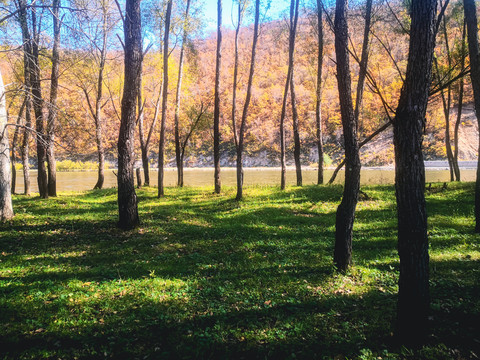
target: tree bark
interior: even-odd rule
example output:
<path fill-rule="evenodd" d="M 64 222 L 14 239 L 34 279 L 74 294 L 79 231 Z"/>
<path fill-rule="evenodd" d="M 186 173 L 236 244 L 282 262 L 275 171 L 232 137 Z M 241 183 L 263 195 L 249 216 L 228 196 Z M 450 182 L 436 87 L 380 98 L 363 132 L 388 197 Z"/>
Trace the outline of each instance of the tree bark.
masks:
<path fill-rule="evenodd" d="M 290 7 L 289 37 L 289 55 L 287 75 L 284 91 L 280 121 L 280 136 L 281 158 L 281 188 L 283 191 L 286 187 L 286 157 L 285 124 L 286 109 L 289 89 L 292 83 L 292 78 L 294 61 L 295 45 L 296 30 L 298 18 L 298 14 L 299 0 L 291 0 Z"/>
<path fill-rule="evenodd" d="M 57 104 L 58 93 L 59 71 L 60 56 L 59 52 L 60 38 L 60 23 L 59 14 L 60 0 L 53 0 L 52 9 L 54 33 L 54 41 L 52 53 L 52 68 L 51 75 L 50 98 L 49 109 L 47 121 L 47 141 L 46 152 L 48 167 L 48 195 L 53 197 L 57 196 L 56 183 L 56 163 L 54 147 L 55 136 L 57 119 L 58 115 Z"/>
<path fill-rule="evenodd" d="M 318 161 L 318 175 L 317 184 L 319 185 L 324 183 L 324 158 L 323 143 L 322 126 L 321 115 L 322 93 L 323 56 L 324 41 L 323 28 L 323 7 L 322 0 L 317 0 L 317 15 L 318 37 L 317 73 L 316 102 L 316 133 L 317 139 Z"/>
<path fill-rule="evenodd" d="M 422 342 L 427 331 L 427 323 L 429 308 L 429 264 L 426 205 L 424 193 L 425 189 L 425 171 L 422 150 L 422 145 L 426 111 L 431 81 L 432 63 L 435 44 L 435 31 L 437 0 L 432 0 L 412 1 L 410 40 L 407 70 L 396 113 L 394 124 L 395 170 L 398 225 L 398 249 L 400 261 L 399 295 L 397 313 L 397 336 L 401 342 L 408 345 Z"/>
<path fill-rule="evenodd" d="M 165 134 L 167 110 L 168 93 L 169 77 L 168 70 L 169 48 L 169 39 L 172 4 L 172 0 L 168 0 L 165 24 L 164 44 L 163 75 L 163 87 L 164 87 L 162 103 L 161 126 L 160 134 L 159 149 L 158 174 L 158 196 L 159 198 L 164 196 L 164 162 L 165 140 Z"/>
<path fill-rule="evenodd" d="M 347 270 L 352 261 L 352 239 L 355 210 L 358 199 L 358 195 L 360 184 L 360 173 L 361 165 L 359 155 L 359 149 L 357 137 L 357 131 L 358 123 L 355 116 L 351 94 L 351 81 L 349 64 L 348 41 L 348 31 L 347 14 L 348 0 L 336 0 L 335 31 L 335 45 L 337 64 L 337 78 L 345 147 L 345 161 L 346 165 L 344 190 L 342 200 L 337 210 L 336 217 L 335 249 L 334 254 L 334 262 L 338 270 L 342 272 Z"/>
<path fill-rule="evenodd" d="M 220 73 L 221 75 L 222 45 L 222 0 L 217 0 L 217 39 L 216 62 L 215 87 L 214 102 L 214 122 L 213 126 L 214 134 L 214 175 L 215 193 L 218 194 L 221 192 L 220 165 Z"/>
<path fill-rule="evenodd" d="M 2 76 L 0 72 L 0 222 L 8 220 L 14 217 L 11 194 L 11 174 L 9 153 L 9 149 L 7 125 L 8 120 L 6 108 L 5 90 Z"/>
<path fill-rule="evenodd" d="M 292 66 L 290 90 L 291 99 L 292 113 L 293 135 L 294 139 L 294 159 L 296 170 L 297 186 L 302 186 L 302 181 L 301 158 L 301 146 L 299 132 L 299 126 L 298 113 L 296 103 L 296 95 L 294 81 L 294 71 Z"/>
<path fill-rule="evenodd" d="M 464 11 L 468 37 L 468 44 L 471 72 L 470 71 L 472 85 L 474 96 L 474 105 L 478 123 L 480 126 L 480 57 L 478 39 L 478 33 L 476 9 L 475 0 L 464 0 Z M 477 173 L 475 191 L 475 219 L 476 223 L 475 228 L 475 233 L 480 233 L 480 142 L 479 145 L 479 153 L 477 167 Z"/>
<path fill-rule="evenodd" d="M 97 92 L 95 102 L 95 112 L 92 114 L 95 122 L 95 136 L 97 148 L 98 164 L 98 174 L 97 181 L 93 189 L 102 189 L 103 187 L 105 175 L 104 176 L 105 162 L 105 153 L 103 141 L 103 131 L 102 108 L 104 72 L 106 62 L 107 44 L 107 8 L 103 7 L 102 12 L 103 10 L 102 39 L 102 47 L 100 53 L 100 60 L 97 81 Z"/>
<path fill-rule="evenodd" d="M 16 154 L 18 139 L 20 132 L 23 114 L 25 108 L 26 102 L 26 97 L 22 104 L 19 112 L 17 118 L 16 125 L 12 141 L 11 152 L 11 166 L 12 170 L 11 189 L 11 193 L 15 195 L 16 183 L 16 170 L 15 166 L 17 161 Z M 8 120 L 8 113 L 7 118 Z"/>
<path fill-rule="evenodd" d="M 139 220 L 137 204 L 137 197 L 135 192 L 134 179 L 134 134 L 136 123 L 136 103 L 140 86 L 140 79 L 142 52 L 141 15 L 140 4 L 141 0 L 126 0 L 126 14 L 124 23 L 125 43 L 125 65 L 124 84 L 121 113 L 121 122 L 118 143 L 118 174 L 117 178 L 118 184 L 119 227 L 126 230 L 134 228 L 139 225 Z"/>
<path fill-rule="evenodd" d="M 259 22 L 260 4 L 260 0 L 255 0 L 255 18 L 253 39 L 248 83 L 247 88 L 246 99 L 244 104 L 240 127 L 238 136 L 237 157 L 237 190 L 236 201 L 243 199 L 243 159 L 244 137 L 249 107 L 251 101 L 253 80 L 255 70 L 256 56 L 256 52 L 259 33 Z"/>
<path fill-rule="evenodd" d="M 180 53 L 179 65 L 179 69 L 176 93 L 175 110 L 174 120 L 175 134 L 175 142 L 176 162 L 178 171 L 177 172 L 177 184 L 180 188 L 184 186 L 183 167 L 183 162 L 181 158 L 181 146 L 180 142 L 179 121 L 180 110 L 181 96 L 181 90 L 183 74 L 185 44 L 187 40 L 187 33 L 188 19 L 191 0 L 187 0 L 185 15 L 185 21 L 183 33 L 182 42 Z"/>
<path fill-rule="evenodd" d="M 28 72 L 25 72 L 25 102 L 26 100 L 25 109 L 25 125 L 23 133 L 22 147 L 21 150 L 23 170 L 24 182 L 24 194 L 28 196 L 30 195 L 30 181 L 29 146 L 30 130 L 32 126 L 31 113 L 31 100 L 30 95 L 29 88 Z"/>
<path fill-rule="evenodd" d="M 29 66 L 30 74 L 30 81 L 34 114 L 35 114 L 36 128 L 37 158 L 38 175 L 37 178 L 39 193 L 41 198 L 48 198 L 48 176 L 45 163 L 47 159 L 46 149 L 45 124 L 44 117 L 43 100 L 41 88 L 39 52 L 39 35 L 37 31 L 36 15 L 34 10 L 32 12 L 32 20 L 33 38 L 32 45 L 30 48 L 32 52 L 28 55 L 31 57 L 31 66 Z"/>
<path fill-rule="evenodd" d="M 457 112 L 457 116 L 456 121 L 454 127 L 454 153 L 453 157 L 455 177 L 455 181 L 461 181 L 461 175 L 459 166 L 458 162 L 459 152 L 459 127 L 460 127 L 463 108 L 464 86 L 464 79 L 462 76 L 459 82 L 459 90 Z M 465 42 L 466 38 L 466 25 L 464 20 L 463 31 L 462 30 L 461 60 L 460 71 L 463 72 L 465 71 L 465 62 L 466 46 Z"/>

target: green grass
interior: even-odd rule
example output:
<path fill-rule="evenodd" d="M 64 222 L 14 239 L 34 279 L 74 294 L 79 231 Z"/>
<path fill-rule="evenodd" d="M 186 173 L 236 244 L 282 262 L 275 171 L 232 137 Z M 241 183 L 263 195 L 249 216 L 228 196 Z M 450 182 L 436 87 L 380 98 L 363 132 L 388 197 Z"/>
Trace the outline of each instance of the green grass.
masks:
<path fill-rule="evenodd" d="M 146 188 L 138 191 L 141 228 L 125 233 L 117 229 L 116 189 L 61 194 L 58 198 L 46 200 L 21 196 L 14 197 L 15 220 L 0 226 L 0 359 L 89 359 L 93 358 L 136 359 L 246 358 L 257 359 L 380 359 L 468 359 L 480 355 L 480 257 L 479 236 L 473 233 L 473 184 L 455 184 L 444 190 L 427 194 L 431 261 L 431 335 L 424 348 L 415 350 L 397 347 L 391 337 L 394 326 L 398 275 L 395 200 L 393 186 L 379 186 L 362 188 L 371 198 L 359 202 L 354 233 L 354 266 L 346 275 L 337 275 L 332 266 L 335 211 L 341 197 L 341 186 L 289 188 L 284 193 L 273 187 L 248 187 L 243 202 L 234 202 L 235 190 L 231 187 L 217 197 L 211 188 L 168 188 L 165 199 L 156 199 L 156 188 Z"/>

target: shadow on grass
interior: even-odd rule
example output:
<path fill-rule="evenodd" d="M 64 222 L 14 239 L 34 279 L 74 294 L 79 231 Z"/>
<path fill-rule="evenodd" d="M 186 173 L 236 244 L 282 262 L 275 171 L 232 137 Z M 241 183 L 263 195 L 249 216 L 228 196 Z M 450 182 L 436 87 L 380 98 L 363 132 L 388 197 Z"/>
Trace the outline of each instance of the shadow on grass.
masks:
<path fill-rule="evenodd" d="M 7 358 L 140 358 L 332 358 L 338 355 L 358 356 L 361 349 L 390 350 L 390 337 L 396 302 L 395 288 L 384 290 L 382 277 L 395 280 L 397 266 L 394 205 L 381 203 L 382 197 L 392 198 L 392 187 L 366 188 L 373 198 L 360 204 L 355 232 L 354 261 L 365 269 L 365 274 L 336 275 L 331 264 L 334 238 L 335 206 L 341 195 L 341 187 L 310 187 L 280 191 L 255 189 L 255 194 L 238 203 L 228 195 L 220 197 L 195 189 L 174 190 L 165 199 L 157 200 L 153 188 L 139 191 L 142 228 L 128 232 L 116 230 L 116 203 L 114 190 L 96 191 L 44 201 L 16 198 L 17 219 L 0 227 L 1 262 L 0 267 L 0 354 Z M 432 261 L 433 335 L 431 341 L 434 346 L 444 343 L 468 353 L 477 349 L 479 302 L 478 261 L 465 257 L 458 261 Z M 437 196 L 428 200 L 431 214 L 444 215 L 445 206 L 461 207 L 470 189 L 460 189 L 452 204 Z M 459 243 L 439 237 L 431 245 L 455 248 Z M 435 226 L 443 229 L 441 218 Z"/>

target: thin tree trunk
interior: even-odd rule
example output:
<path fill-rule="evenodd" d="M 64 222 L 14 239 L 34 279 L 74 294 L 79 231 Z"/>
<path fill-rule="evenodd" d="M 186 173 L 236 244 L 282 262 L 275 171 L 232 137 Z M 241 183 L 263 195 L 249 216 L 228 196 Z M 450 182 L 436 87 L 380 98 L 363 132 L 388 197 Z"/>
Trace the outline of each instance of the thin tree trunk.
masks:
<path fill-rule="evenodd" d="M 142 151 L 142 163 L 144 171 L 145 183 L 144 181 L 145 186 L 150 186 L 149 161 L 148 157 L 150 141 L 157 122 L 161 99 L 163 98 L 163 81 L 162 81 L 159 92 L 159 95 L 157 99 L 155 108 L 154 117 L 151 124 L 144 147 L 141 151 Z"/>
<path fill-rule="evenodd" d="M 11 194 L 11 174 L 9 153 L 9 149 L 7 125 L 8 120 L 6 108 L 5 90 L 2 76 L 0 72 L 0 222 L 8 220 L 14 217 Z"/>
<path fill-rule="evenodd" d="M 280 121 L 281 168 L 281 188 L 283 191 L 286 187 L 286 152 L 285 129 L 285 123 L 286 109 L 289 89 L 292 82 L 293 67 L 294 61 L 295 43 L 296 29 L 298 17 L 298 12 L 299 0 L 291 0 L 290 7 L 289 51 L 289 55 L 287 75 L 284 91 Z"/>
<path fill-rule="evenodd" d="M 118 143 L 118 174 L 117 178 L 118 184 L 119 227 L 126 230 L 134 228 L 140 224 L 137 205 L 137 198 L 134 183 L 134 134 L 136 123 L 136 103 L 140 86 L 140 79 L 142 52 L 141 15 L 140 4 L 140 0 L 126 0 L 126 13 L 124 25 L 125 41 L 125 67 L 123 96 L 122 101 L 121 122 Z"/>
<path fill-rule="evenodd" d="M 232 124 L 234 139 L 235 146 L 238 152 L 238 140 L 236 118 L 236 100 L 237 96 L 238 76 L 239 54 L 238 46 L 239 34 L 243 16 L 243 10 L 242 6 L 246 3 L 238 0 L 238 16 L 237 23 L 235 27 L 234 53 L 234 72 L 232 90 Z"/>
<path fill-rule="evenodd" d="M 29 91 L 26 89 L 29 89 L 29 85 L 25 85 L 26 90 L 25 91 L 26 102 L 25 109 L 25 127 L 23 133 L 22 147 L 21 150 L 23 170 L 24 182 L 24 194 L 28 196 L 30 195 L 30 181 L 29 146 L 30 130 L 32 126 L 31 113 L 31 100 Z M 28 73 L 26 73 L 25 78 L 26 83 L 28 83 Z"/>
<path fill-rule="evenodd" d="M 342 272 L 347 270 L 352 261 L 352 239 L 356 205 L 358 200 L 358 195 L 360 184 L 360 173 L 361 165 L 359 155 L 359 149 L 357 137 L 357 132 L 358 122 L 355 116 L 351 94 L 351 83 L 349 63 L 348 44 L 348 31 L 347 14 L 348 0 L 336 0 L 335 31 L 335 45 L 337 65 L 337 78 L 345 146 L 345 160 L 346 164 L 345 181 L 343 197 L 336 214 L 336 226 L 335 241 L 334 262 L 338 270 Z"/>
<path fill-rule="evenodd" d="M 475 0 L 464 0 L 464 8 L 465 20 L 467 25 L 468 43 L 471 72 L 470 71 L 472 85 L 474 96 L 474 100 L 475 112 L 477 116 L 477 121 L 480 128 L 480 56 L 478 40 L 478 30 Z M 477 167 L 477 174 L 475 190 L 475 219 L 476 223 L 475 228 L 475 233 L 480 233 L 480 142 L 479 145 L 479 153 Z"/>
<path fill-rule="evenodd" d="M 255 68 L 256 52 L 258 39 L 260 4 L 260 0 L 255 0 L 255 18 L 254 31 L 252 45 L 252 51 L 251 56 L 249 77 L 248 81 L 246 97 L 243 110 L 238 138 L 237 157 L 237 190 L 236 201 L 241 200 L 243 196 L 243 179 L 244 175 L 243 170 L 243 159 L 244 138 L 246 123 L 248 115 L 248 111 L 251 100 L 253 80 Z"/>
<path fill-rule="evenodd" d="M 290 88 L 291 99 L 292 113 L 293 134 L 294 140 L 294 158 L 296 170 L 297 186 L 302 186 L 302 181 L 301 158 L 301 148 L 299 132 L 299 126 L 298 113 L 296 103 L 296 95 L 294 81 L 294 72 L 292 67 L 291 81 Z"/>
<path fill-rule="evenodd" d="M 57 196 L 56 183 L 56 163 L 54 147 L 56 124 L 58 115 L 57 104 L 58 93 L 59 71 L 60 56 L 59 52 L 60 38 L 60 23 L 59 14 L 60 0 L 53 0 L 52 11 L 53 17 L 54 37 L 54 41 L 52 53 L 52 69 L 51 76 L 50 99 L 48 116 L 47 121 L 47 142 L 46 153 L 48 165 L 48 195 L 53 197 Z"/>
<path fill-rule="evenodd" d="M 33 39 L 31 49 L 31 66 L 29 67 L 30 73 L 30 81 L 34 114 L 35 114 L 36 126 L 37 160 L 38 174 L 37 178 L 39 193 L 41 198 L 48 198 L 48 176 L 45 164 L 47 159 L 46 154 L 46 148 L 45 125 L 42 93 L 41 88 L 40 72 L 39 53 L 39 35 L 37 32 L 36 16 L 35 11 L 32 11 L 32 19 Z"/>
<path fill-rule="evenodd" d="M 455 177 L 456 181 L 461 181 L 461 175 L 459 166 L 458 162 L 459 152 L 459 127 L 460 127 L 463 108 L 464 86 L 464 78 L 462 77 L 459 82 L 459 93 L 457 111 L 457 117 L 454 128 L 454 153 L 453 158 Z M 461 72 L 465 71 L 465 66 L 466 46 L 465 42 L 466 36 L 466 24 L 464 20 L 462 35 L 461 58 Z"/>
<path fill-rule="evenodd" d="M 222 49 L 222 32 L 221 28 L 222 24 L 222 0 L 217 0 L 217 40 L 216 63 L 215 85 L 214 106 L 214 169 L 214 175 L 215 193 L 218 194 L 221 192 L 220 165 L 220 77 L 221 71 Z"/>
<path fill-rule="evenodd" d="M 322 0 L 317 0 L 317 9 L 318 43 L 317 68 L 317 77 L 316 100 L 316 131 L 317 139 L 318 161 L 318 175 L 317 184 L 324 184 L 324 159 L 323 142 L 322 127 L 321 114 L 322 92 L 323 57 L 324 40 L 323 31 L 323 7 Z"/>
<path fill-rule="evenodd" d="M 18 139 L 20 131 L 20 127 L 22 122 L 23 113 L 25 108 L 26 100 L 26 98 L 25 98 L 20 109 L 17 119 L 16 125 L 17 125 L 14 132 L 11 149 L 11 168 L 12 166 L 11 193 L 15 195 L 16 183 L 16 170 L 15 166 L 17 161 L 16 154 Z"/>
<path fill-rule="evenodd" d="M 105 175 L 104 173 L 105 165 L 105 152 L 103 142 L 103 129 L 102 110 L 101 106 L 103 95 L 103 91 L 104 71 L 106 62 L 107 44 L 107 8 L 105 7 L 101 10 L 103 11 L 102 40 L 102 47 L 100 53 L 100 57 L 99 70 L 97 80 L 97 93 L 95 103 L 95 111 L 93 115 L 95 123 L 95 136 L 97 148 L 98 162 L 98 174 L 97 181 L 93 189 L 103 189 Z"/>
<path fill-rule="evenodd" d="M 394 123 L 395 169 L 398 224 L 398 249 L 400 261 L 399 295 L 397 313 L 397 335 L 403 344 L 421 343 L 426 333 L 429 308 L 429 264 L 426 205 L 425 198 L 425 171 L 422 150 L 423 134 L 431 80 L 433 53 L 435 45 L 436 0 L 412 1 L 409 53 L 406 76 L 402 89 Z"/>
<path fill-rule="evenodd" d="M 165 24 L 164 44 L 163 75 L 163 87 L 164 87 L 162 103 L 161 126 L 160 134 L 159 149 L 158 174 L 158 196 L 159 198 L 164 196 L 164 162 L 165 140 L 165 134 L 167 110 L 168 92 L 169 78 L 168 69 L 169 47 L 169 39 L 172 4 L 172 0 L 168 0 Z"/>
<path fill-rule="evenodd" d="M 354 112 L 357 123 L 357 128 L 359 123 L 360 117 L 360 113 L 363 101 L 363 95 L 365 84 L 369 55 L 369 37 L 371 28 L 371 24 L 372 0 L 367 0 L 366 4 L 365 23 L 363 41 L 361 58 L 359 66 L 359 76 L 357 85 L 356 98 L 355 108 Z"/>
<path fill-rule="evenodd" d="M 358 126 L 360 119 L 360 113 L 363 101 L 363 96 L 365 84 L 367 74 L 369 55 L 369 38 L 371 30 L 371 22 L 372 4 L 372 0 L 367 0 L 366 6 L 365 21 L 364 33 L 362 47 L 362 52 L 361 57 L 359 63 L 359 75 L 357 84 L 356 95 L 356 99 L 354 111 L 354 115 L 356 120 L 357 133 L 358 131 Z M 345 162 L 343 160 L 337 167 L 334 171 L 328 183 L 331 184 L 333 183 L 338 173 L 343 166 Z"/>
<path fill-rule="evenodd" d="M 191 0 L 187 0 L 185 16 L 185 23 L 180 54 L 179 65 L 179 69 L 177 85 L 176 93 L 175 110 L 174 120 L 175 134 L 175 146 L 177 169 L 178 169 L 177 173 L 178 177 L 177 180 L 177 184 L 180 188 L 184 186 L 183 169 L 183 163 L 181 157 L 181 146 L 180 142 L 179 121 L 180 110 L 181 96 L 181 90 L 183 74 L 185 44 L 187 40 L 187 29 L 189 12 Z"/>

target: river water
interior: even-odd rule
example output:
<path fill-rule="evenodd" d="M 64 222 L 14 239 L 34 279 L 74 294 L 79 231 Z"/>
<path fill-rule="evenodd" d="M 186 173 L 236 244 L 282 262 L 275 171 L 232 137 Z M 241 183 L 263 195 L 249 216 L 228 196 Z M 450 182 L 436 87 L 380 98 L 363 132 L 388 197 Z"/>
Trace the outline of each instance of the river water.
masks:
<path fill-rule="evenodd" d="M 57 172 L 57 191 L 76 191 L 92 189 L 97 179 L 97 171 L 76 171 L 72 172 Z M 280 185 L 280 168 L 246 168 L 244 172 L 244 185 Z M 384 184 L 394 184 L 394 170 L 390 167 L 383 168 L 363 168 L 361 174 L 361 185 Z M 186 186 L 213 186 L 213 168 L 187 168 L 184 172 L 184 182 Z M 426 182 L 448 182 L 450 178 L 448 170 L 426 167 Z M 222 186 L 236 186 L 236 170 L 232 168 L 222 168 L 221 173 Z M 317 183 L 317 170 L 306 167 L 303 171 L 303 183 L 307 185 Z M 177 179 L 176 169 L 165 169 L 165 186 L 175 186 Z M 117 186 L 117 178 L 112 170 L 106 170 L 104 188 Z M 462 181 L 474 181 L 476 177 L 476 169 L 461 169 Z M 289 168 L 287 172 L 287 185 L 296 185 L 295 169 Z M 16 193 L 23 193 L 23 175 L 22 171 L 17 171 L 17 180 Z M 38 192 L 36 171 L 31 171 L 31 186 L 32 192 Z M 151 184 L 156 187 L 158 174 L 155 170 L 150 172 Z M 342 183 L 344 178 L 344 172 L 340 171 L 334 183 Z M 329 180 L 333 170 L 325 170 L 325 181 Z"/>

